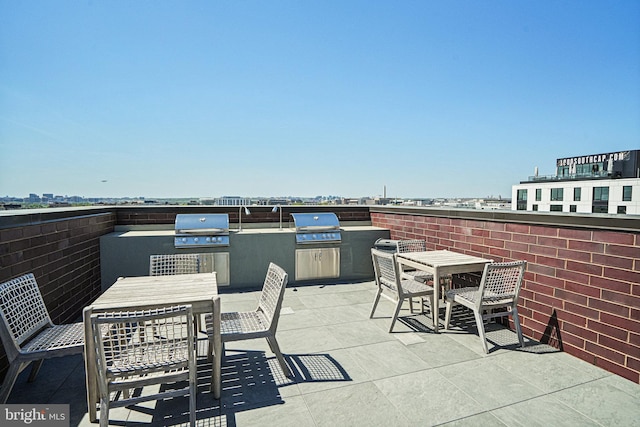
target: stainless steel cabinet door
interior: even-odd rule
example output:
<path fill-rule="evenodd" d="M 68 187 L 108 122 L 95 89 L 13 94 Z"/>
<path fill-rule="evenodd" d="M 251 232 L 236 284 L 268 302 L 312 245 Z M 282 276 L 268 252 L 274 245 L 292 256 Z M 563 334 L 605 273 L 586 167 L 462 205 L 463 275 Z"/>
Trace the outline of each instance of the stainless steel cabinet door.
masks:
<path fill-rule="evenodd" d="M 296 249 L 296 255 L 295 278 L 297 281 L 318 279 L 323 278 L 338 278 L 340 275 L 340 248 L 311 248 L 309 249 Z"/>

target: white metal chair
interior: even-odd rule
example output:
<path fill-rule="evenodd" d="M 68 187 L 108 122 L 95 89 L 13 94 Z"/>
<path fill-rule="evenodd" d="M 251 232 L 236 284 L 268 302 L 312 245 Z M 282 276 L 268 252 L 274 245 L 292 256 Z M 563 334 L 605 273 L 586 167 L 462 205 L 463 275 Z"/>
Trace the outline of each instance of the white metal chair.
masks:
<path fill-rule="evenodd" d="M 152 276 L 172 275 L 181 274 L 193 274 L 201 272 L 200 262 L 200 254 L 167 254 L 165 255 L 150 255 L 150 262 L 149 275 Z"/>
<path fill-rule="evenodd" d="M 84 349 L 84 331 L 82 323 L 58 325 L 53 324 L 46 307 L 33 274 L 29 273 L 11 280 L 0 285 L 0 335 L 10 365 L 5 377 L 0 394 L 0 403 L 6 403 L 18 375 L 25 368 L 33 361 L 33 365 L 28 380 L 30 382 L 35 380 L 44 359 L 77 354 L 81 354 Z"/>
<path fill-rule="evenodd" d="M 518 316 L 517 304 L 526 265 L 526 261 L 517 261 L 501 263 L 490 263 L 485 266 L 479 287 L 469 287 L 453 289 L 446 292 L 446 305 L 445 330 L 449 327 L 452 309 L 455 304 L 463 305 L 473 311 L 484 352 L 489 353 L 485 335 L 484 320 L 512 315 L 520 345 L 524 348 L 524 342 Z M 508 310 L 495 312 L 494 310 L 504 308 Z"/>
<path fill-rule="evenodd" d="M 190 305 L 165 307 L 136 311 L 105 312 L 95 313 L 88 307 L 86 315 L 90 320 L 95 353 L 87 356 L 96 358 L 98 388 L 100 399 L 100 427 L 106 427 L 109 423 L 109 408 L 126 406 L 140 402 L 189 395 L 189 418 L 191 426 L 195 426 L 196 416 L 196 388 L 197 384 L 196 353 L 192 309 Z M 149 394 L 129 394 L 130 389 L 159 384 L 173 384 L 172 388 L 159 389 L 157 393 Z"/>
<path fill-rule="evenodd" d="M 270 262 L 256 310 L 247 312 L 231 312 L 221 313 L 219 320 L 214 314 L 207 314 L 206 319 L 208 336 L 210 340 L 209 353 L 210 359 L 212 351 L 220 349 L 220 355 L 224 354 L 223 344 L 227 342 L 259 338 L 266 338 L 271 350 L 276 356 L 283 373 L 288 377 L 292 375 L 281 352 L 276 339 L 276 332 L 281 308 L 288 279 L 288 275 L 280 266 Z M 220 326 L 220 337 L 221 343 L 216 343 L 214 333 L 217 321 Z M 220 387 L 220 384 L 212 384 L 214 395 L 220 396 L 220 390 L 214 387 Z"/>
<path fill-rule="evenodd" d="M 430 307 L 433 307 L 433 300 L 434 288 L 426 283 L 412 279 L 402 279 L 401 272 L 395 254 L 385 252 L 375 249 L 371 249 L 376 284 L 378 288 L 369 317 L 372 319 L 381 295 L 397 304 L 396 306 L 389 330 L 391 332 L 399 314 L 401 308 L 405 299 L 409 299 L 411 312 L 413 312 L 412 298 L 417 297 L 427 297 L 430 302 Z M 425 305 L 421 303 L 422 311 Z"/>

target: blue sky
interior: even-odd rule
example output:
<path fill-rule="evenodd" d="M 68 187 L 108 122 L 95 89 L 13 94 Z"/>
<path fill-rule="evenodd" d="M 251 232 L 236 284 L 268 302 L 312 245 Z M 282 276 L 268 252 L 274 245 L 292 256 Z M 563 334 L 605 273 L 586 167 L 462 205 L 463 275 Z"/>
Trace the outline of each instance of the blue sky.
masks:
<path fill-rule="evenodd" d="M 511 186 L 533 174 L 536 165 L 542 174 L 553 174 L 557 158 L 640 148 L 640 1 L 404 1 L 400 0 L 246 1 L 36 1 L 0 0 L 0 195 L 25 196 L 32 192 L 85 196 L 178 197 L 339 195 L 349 197 L 383 195 L 402 197 L 511 197 Z"/>

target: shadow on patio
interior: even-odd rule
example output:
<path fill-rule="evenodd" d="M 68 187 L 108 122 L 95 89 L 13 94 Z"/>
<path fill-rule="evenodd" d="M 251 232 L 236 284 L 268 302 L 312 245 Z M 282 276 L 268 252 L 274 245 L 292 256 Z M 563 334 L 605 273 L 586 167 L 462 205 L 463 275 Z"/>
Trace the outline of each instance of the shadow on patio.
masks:
<path fill-rule="evenodd" d="M 209 390 L 211 367 L 202 356 L 199 361 L 199 383 L 197 401 L 199 426 L 270 426 L 473 425 L 536 425 L 627 426 L 640 425 L 640 386 L 544 344 L 527 339 L 525 348 L 518 347 L 516 334 L 499 324 L 487 324 L 490 353 L 484 355 L 471 318 L 455 312 L 451 330 L 433 333 L 429 314 L 410 313 L 406 303 L 392 334 L 387 332 L 394 305 L 381 301 L 374 319 L 368 317 L 376 287 L 370 282 L 333 285 L 296 286 L 287 289 L 277 335 L 280 346 L 294 375 L 286 379 L 264 339 L 235 342 L 228 346 L 222 365 L 222 398 L 215 401 Z M 19 377 L 8 403 L 70 403 L 72 426 L 98 426 L 88 422 L 82 356 L 46 360 L 35 383 L 27 383 L 28 369 Z M 188 405 L 186 397 L 115 409 L 110 414 L 112 425 L 131 426 L 153 425 L 157 426 L 186 425 Z M 259 292 L 222 293 L 223 312 L 255 308 Z M 204 355 L 205 339 L 200 339 L 199 354 Z"/>

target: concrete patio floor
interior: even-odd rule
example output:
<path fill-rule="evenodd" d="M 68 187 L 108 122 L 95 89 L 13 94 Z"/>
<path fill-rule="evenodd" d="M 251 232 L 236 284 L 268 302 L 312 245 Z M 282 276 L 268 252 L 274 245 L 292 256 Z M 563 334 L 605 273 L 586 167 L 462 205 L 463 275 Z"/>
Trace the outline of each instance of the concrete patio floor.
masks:
<path fill-rule="evenodd" d="M 375 290 L 373 282 L 331 285 L 288 286 L 276 336 L 295 377 L 285 378 L 264 339 L 229 343 L 222 365 L 223 387 L 221 400 L 215 400 L 208 390 L 210 367 L 202 357 L 199 363 L 198 426 L 423 426 L 436 425 L 461 426 L 640 426 L 640 386 L 546 345 L 528 340 L 525 348 L 519 348 L 514 333 L 496 324 L 488 325 L 490 354 L 484 354 L 471 317 L 459 312 L 452 330 L 434 334 L 427 314 L 411 314 L 407 302 L 392 334 L 387 332 L 393 309 L 392 302 L 382 299 L 373 320 L 368 318 Z M 45 361 L 36 382 L 27 383 L 28 369 L 19 376 L 8 403 L 70 403 L 71 426 L 97 426 L 88 420 L 86 403 L 84 365 L 81 355 Z M 187 398 L 171 399 L 110 410 L 110 425 L 127 426 L 152 425 L 156 426 L 187 425 Z M 222 311 L 252 310 L 256 307 L 258 292 L 222 293 Z M 204 354 L 205 340 L 201 340 L 200 352 Z"/>

